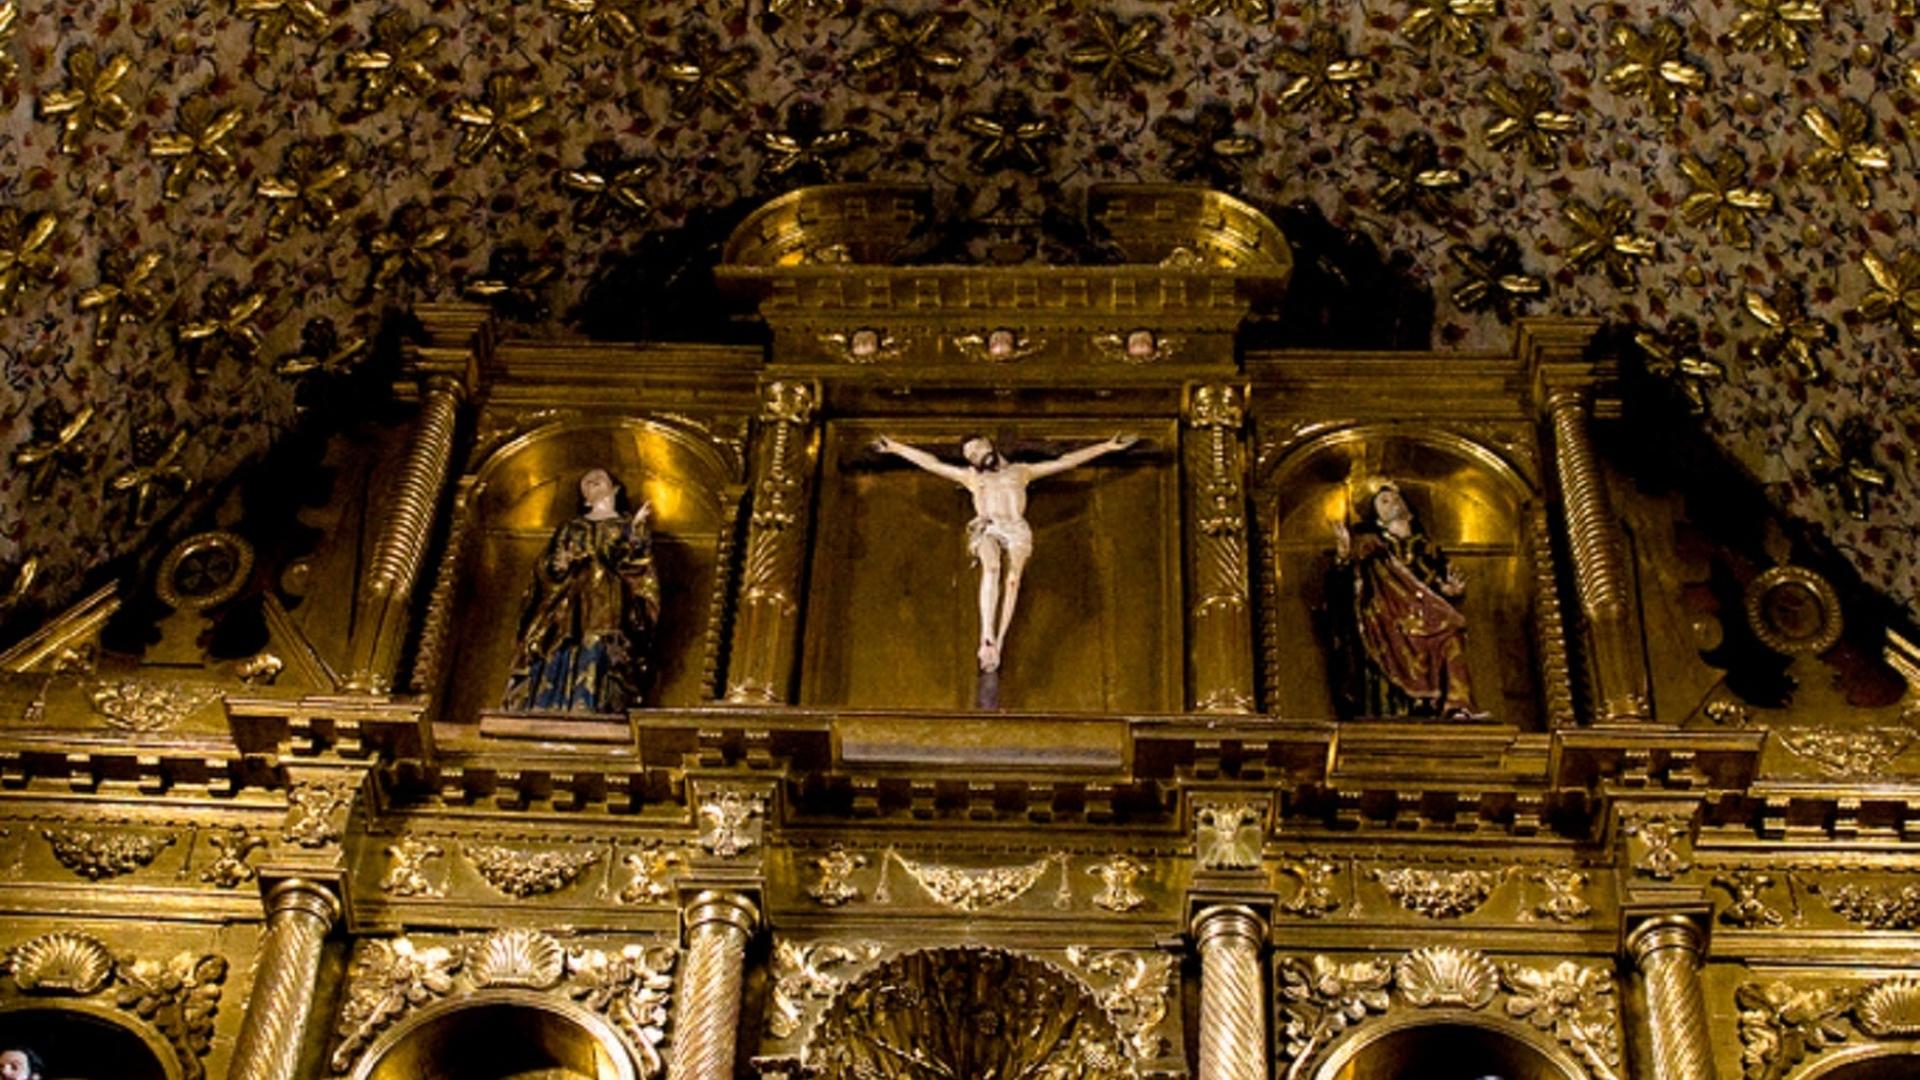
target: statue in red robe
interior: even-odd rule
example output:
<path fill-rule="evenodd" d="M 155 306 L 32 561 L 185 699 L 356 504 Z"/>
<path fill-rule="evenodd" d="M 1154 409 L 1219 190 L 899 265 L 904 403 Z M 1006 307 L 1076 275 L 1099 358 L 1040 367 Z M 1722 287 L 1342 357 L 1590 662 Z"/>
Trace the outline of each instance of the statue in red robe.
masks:
<path fill-rule="evenodd" d="M 1435 717 L 1450 720 L 1479 720 L 1486 716 L 1475 708 L 1466 656 L 1466 618 L 1458 606 L 1466 584 L 1417 523 L 1400 490 L 1389 481 L 1376 488 L 1356 525 L 1336 524 L 1336 568 L 1331 598 L 1337 615 L 1336 644 L 1350 671 L 1345 692 L 1349 715 L 1376 717 Z"/>

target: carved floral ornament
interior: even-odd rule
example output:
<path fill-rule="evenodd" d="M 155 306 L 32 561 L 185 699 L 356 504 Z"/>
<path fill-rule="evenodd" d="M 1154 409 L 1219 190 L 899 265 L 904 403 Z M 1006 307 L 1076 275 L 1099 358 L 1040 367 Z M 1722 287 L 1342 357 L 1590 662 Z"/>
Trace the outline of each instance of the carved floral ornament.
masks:
<path fill-rule="evenodd" d="M 565 995 L 607 1018 L 630 1053 L 643 1080 L 657 1080 L 665 1074 L 665 1049 L 677 952 L 669 946 L 640 943 L 566 949 L 556 937 L 537 930 L 515 928 L 424 944 L 407 937 L 362 941 L 348 969 L 344 1000 L 335 1023 L 335 1045 L 328 1062 L 334 1074 L 347 1073 L 361 1053 L 381 1033 L 418 1008 L 443 1000 L 454 1000 L 490 990 L 512 989 Z"/>
<path fill-rule="evenodd" d="M 228 962 L 219 956 L 180 952 L 165 961 L 114 955 L 104 943 L 85 933 L 58 930 L 15 945 L 5 953 L 4 966 L 12 981 L 6 992 L 17 995 L 84 998 L 110 994 L 113 1005 L 151 1027 L 174 1052 L 183 1080 L 202 1080 L 206 1075 L 204 1058 L 211 1047 L 217 1010 Z"/>
<path fill-rule="evenodd" d="M 1275 988 L 1279 1006 L 1276 1044 L 1286 1080 L 1304 1077 L 1336 1041 L 1371 1017 L 1403 1009 L 1486 1010 L 1499 1001 L 1499 1012 L 1552 1036 L 1580 1060 L 1594 1080 L 1620 1080 L 1622 1063 L 1619 1012 L 1615 984 L 1609 967 L 1570 961 L 1544 965 L 1516 962 L 1497 963 L 1479 950 L 1450 946 L 1419 948 L 1391 960 L 1379 958 L 1338 959 L 1324 955 L 1276 958 Z"/>
<path fill-rule="evenodd" d="M 1785 980 L 1744 982 L 1735 991 L 1744 1076 L 1749 1080 L 1781 1080 L 1811 1054 L 1859 1037 L 1870 1040 L 1909 1040 L 1920 1036 L 1920 979 L 1903 976 L 1878 981 L 1862 987 L 1804 987 Z"/>

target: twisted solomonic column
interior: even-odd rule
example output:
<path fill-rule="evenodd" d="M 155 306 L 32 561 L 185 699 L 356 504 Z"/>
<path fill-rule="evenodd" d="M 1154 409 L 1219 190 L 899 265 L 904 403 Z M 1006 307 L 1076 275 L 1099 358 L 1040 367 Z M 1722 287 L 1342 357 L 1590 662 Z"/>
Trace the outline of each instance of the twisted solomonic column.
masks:
<path fill-rule="evenodd" d="M 1699 928 L 1683 915 L 1664 915 L 1641 924 L 1628 935 L 1625 946 L 1641 976 L 1644 998 L 1644 1016 L 1649 1027 L 1653 1080 L 1716 1080 L 1705 1000 L 1699 971 L 1704 945 Z"/>
<path fill-rule="evenodd" d="M 315 881 L 295 877 L 276 883 L 266 895 L 267 923 L 259 948 L 252 988 L 236 1042 L 227 1080 L 292 1080 L 312 1009 L 323 941 L 341 915 L 341 906 L 330 890 Z"/>
<path fill-rule="evenodd" d="M 1215 905 L 1203 909 L 1193 919 L 1192 930 L 1200 954 L 1202 969 L 1198 1080 L 1265 1080 L 1267 1047 L 1261 956 L 1266 934 L 1265 922 L 1250 908 L 1236 905 Z"/>
<path fill-rule="evenodd" d="M 694 896 L 685 913 L 688 948 L 682 979 L 681 1003 L 676 1025 L 675 1080 L 733 1080 L 737 1038 L 740 1023 L 744 954 L 760 918 L 758 910 L 749 898 L 730 892 L 704 891 Z"/>

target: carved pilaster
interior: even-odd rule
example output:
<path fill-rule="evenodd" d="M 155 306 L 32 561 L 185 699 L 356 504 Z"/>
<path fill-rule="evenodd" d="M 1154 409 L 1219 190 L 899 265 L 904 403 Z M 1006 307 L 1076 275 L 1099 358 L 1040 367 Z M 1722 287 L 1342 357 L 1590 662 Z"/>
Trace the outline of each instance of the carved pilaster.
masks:
<path fill-rule="evenodd" d="M 1655 917 L 1639 925 L 1626 938 L 1626 949 L 1639 973 L 1652 1059 L 1649 1074 L 1654 1080 L 1716 1080 L 1704 993 L 1698 971 L 1705 945 L 1699 928 L 1689 917 L 1675 914 Z"/>
<path fill-rule="evenodd" d="M 1650 719 L 1648 677 L 1638 639 L 1636 615 L 1624 545 L 1591 440 L 1591 400 L 1585 388 L 1560 387 L 1547 394 L 1546 405 L 1555 445 L 1558 477 L 1578 596 L 1592 649 L 1595 719 L 1602 721 L 1634 721 Z"/>
<path fill-rule="evenodd" d="M 1202 974 L 1198 1080 L 1265 1080 L 1266 1022 L 1260 958 L 1267 928 L 1253 909 L 1237 905 L 1215 905 L 1204 908 L 1193 918 L 1192 931 L 1201 958 Z"/>
<path fill-rule="evenodd" d="M 1192 587 L 1188 616 L 1188 683 L 1190 708 L 1205 712 L 1250 713 L 1256 709 L 1248 556 L 1247 513 L 1244 486 L 1246 455 L 1241 435 L 1245 393 L 1240 387 L 1216 384 L 1195 387 L 1190 394 L 1182 449 L 1186 489 L 1189 577 Z"/>
<path fill-rule="evenodd" d="M 398 388 L 402 396 L 418 396 L 418 411 L 405 454 L 393 481 L 389 500 L 381 507 L 381 525 L 358 599 L 349 689 L 375 693 L 388 693 L 405 636 L 412 595 L 432 533 L 435 514 L 448 479 L 462 403 L 470 396 L 480 365 L 491 345 L 491 327 L 485 308 L 462 305 L 433 305 L 417 312 L 427 331 L 427 343 L 409 347 L 406 360 L 413 378 Z"/>
<path fill-rule="evenodd" d="M 236 1041 L 229 1076 L 230 1080 L 292 1080 L 314 1001 L 315 989 L 324 938 L 341 916 L 341 907 L 329 888 L 305 878 L 287 878 L 273 885 L 266 896 L 267 924 L 260 943 L 252 990 Z"/>
<path fill-rule="evenodd" d="M 681 1008 L 676 1022 L 677 1046 L 673 1075 L 679 1080 L 732 1080 L 740 1020 L 745 949 L 759 921 L 758 909 L 750 899 L 732 892 L 702 891 L 692 898 L 686 910 L 687 951 L 681 989 Z"/>
<path fill-rule="evenodd" d="M 750 515 L 729 664 L 727 701 L 751 703 L 784 703 L 790 699 L 797 660 L 797 637 L 815 444 L 811 428 L 817 394 L 810 384 L 774 381 L 763 388 L 759 430 L 755 438 Z"/>

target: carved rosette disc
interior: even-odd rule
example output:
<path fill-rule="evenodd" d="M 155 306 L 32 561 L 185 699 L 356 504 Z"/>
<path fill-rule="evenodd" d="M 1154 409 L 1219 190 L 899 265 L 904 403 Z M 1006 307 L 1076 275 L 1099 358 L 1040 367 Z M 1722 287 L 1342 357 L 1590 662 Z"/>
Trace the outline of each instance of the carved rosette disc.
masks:
<path fill-rule="evenodd" d="M 1855 1006 L 1854 1015 L 1859 1027 L 1867 1033 L 1878 1038 L 1912 1038 L 1920 1035 L 1920 978 L 1906 977 L 1887 980 L 1875 985 L 1861 996 Z"/>
<path fill-rule="evenodd" d="M 1417 949 L 1402 957 L 1395 965 L 1396 982 L 1406 999 L 1415 1006 L 1458 1005 L 1478 1009 L 1490 1003 L 1498 989 L 1498 972 L 1482 953 L 1474 950 L 1443 946 Z"/>
<path fill-rule="evenodd" d="M 1087 988 L 1050 964 L 997 949 L 968 947 L 931 949 L 901 955 L 854 980 L 832 1001 L 815 1029 L 809 1063 L 824 1080 L 918 1080 L 932 1076 L 1074 1077 L 1078 1080 L 1119 1080 L 1130 1074 L 1121 1037 Z"/>
<path fill-rule="evenodd" d="M 468 965 L 468 973 L 478 987 L 521 987 L 538 990 L 550 989 L 561 981 L 565 970 L 565 952 L 553 938 L 542 932 L 520 928 L 493 931 L 474 947 Z"/>
<path fill-rule="evenodd" d="M 43 935 L 15 947 L 7 956 L 18 989 L 27 993 L 90 995 L 104 988 L 112 976 L 114 962 L 106 945 L 86 934 L 62 931 Z"/>

